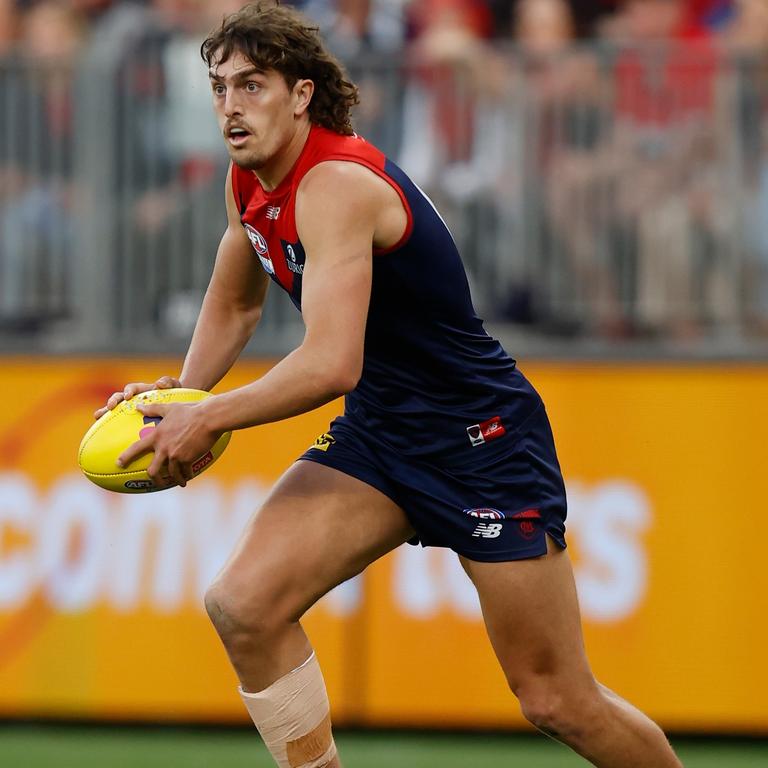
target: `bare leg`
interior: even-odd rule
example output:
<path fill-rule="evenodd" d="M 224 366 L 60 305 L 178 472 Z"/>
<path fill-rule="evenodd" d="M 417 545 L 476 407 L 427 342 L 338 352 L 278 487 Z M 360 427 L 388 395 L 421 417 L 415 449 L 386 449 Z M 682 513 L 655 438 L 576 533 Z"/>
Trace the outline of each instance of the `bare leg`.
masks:
<path fill-rule="evenodd" d="M 519 698 L 523 713 L 530 722 L 546 734 L 566 744 L 599 768 L 682 768 L 663 732 L 645 715 L 594 680 L 584 650 L 576 591 L 568 554 L 549 541 L 549 555 L 541 558 L 505 563 L 479 563 L 462 558 L 462 564 L 478 590 L 489 637 L 512 690 Z"/>
<path fill-rule="evenodd" d="M 288 470 L 245 531 L 235 551 L 207 593 L 206 606 L 245 692 L 260 692 L 304 663 L 312 653 L 311 645 L 299 622 L 300 617 L 321 597 L 338 584 L 360 572 L 370 563 L 408 539 L 413 533 L 405 515 L 390 499 L 366 484 L 333 469 L 308 461 L 299 461 Z M 327 768 L 339 768 L 337 757 Z"/>

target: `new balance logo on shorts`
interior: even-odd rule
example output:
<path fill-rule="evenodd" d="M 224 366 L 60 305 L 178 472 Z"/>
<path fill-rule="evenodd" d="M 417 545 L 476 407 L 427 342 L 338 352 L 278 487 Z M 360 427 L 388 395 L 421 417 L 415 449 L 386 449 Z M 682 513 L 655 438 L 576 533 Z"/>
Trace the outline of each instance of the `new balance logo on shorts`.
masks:
<path fill-rule="evenodd" d="M 491 539 L 499 537 L 501 533 L 502 527 L 502 523 L 479 523 L 475 529 L 471 537 L 479 537 Z"/>

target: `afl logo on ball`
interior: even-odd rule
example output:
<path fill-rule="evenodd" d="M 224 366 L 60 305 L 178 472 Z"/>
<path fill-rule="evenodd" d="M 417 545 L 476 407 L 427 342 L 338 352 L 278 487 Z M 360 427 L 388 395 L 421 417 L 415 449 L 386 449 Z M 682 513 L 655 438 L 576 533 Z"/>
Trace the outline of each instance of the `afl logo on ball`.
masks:
<path fill-rule="evenodd" d="M 268 274 L 273 275 L 275 274 L 274 266 L 270 257 L 266 239 L 253 227 L 246 223 L 244 227 L 247 233 L 249 239 L 261 262 L 263 267 Z"/>
<path fill-rule="evenodd" d="M 465 509 L 463 513 L 474 518 L 489 520 L 500 520 L 505 519 L 505 514 L 502 512 L 493 508 L 476 508 L 472 509 Z"/>

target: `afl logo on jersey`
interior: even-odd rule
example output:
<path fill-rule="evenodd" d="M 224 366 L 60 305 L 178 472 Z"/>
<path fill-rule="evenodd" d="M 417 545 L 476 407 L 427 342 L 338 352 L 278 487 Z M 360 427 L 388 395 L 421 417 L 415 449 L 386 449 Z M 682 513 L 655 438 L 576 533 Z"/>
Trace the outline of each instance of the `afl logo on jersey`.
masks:
<path fill-rule="evenodd" d="M 245 222 L 244 227 L 247 233 L 249 239 L 261 262 L 264 269 L 270 276 L 275 274 L 274 266 L 270 257 L 267 243 L 265 238 L 253 227 Z"/>

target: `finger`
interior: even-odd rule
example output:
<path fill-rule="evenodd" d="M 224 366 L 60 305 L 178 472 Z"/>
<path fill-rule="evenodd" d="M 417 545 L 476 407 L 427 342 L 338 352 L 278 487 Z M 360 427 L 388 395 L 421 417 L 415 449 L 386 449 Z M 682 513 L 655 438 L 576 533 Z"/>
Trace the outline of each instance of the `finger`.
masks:
<path fill-rule="evenodd" d="M 184 469 L 183 464 L 177 460 L 172 459 L 168 461 L 168 473 L 175 483 L 182 487 L 186 486 L 187 478 Z"/>
<path fill-rule="evenodd" d="M 142 392 L 150 390 L 154 387 L 154 385 L 141 382 L 127 384 L 123 391 L 124 398 L 127 400 Z"/>
<path fill-rule="evenodd" d="M 124 400 L 124 394 L 121 390 L 113 393 L 108 399 L 106 404 L 108 409 L 112 409 Z"/>
<path fill-rule="evenodd" d="M 105 405 L 94 412 L 94 416 L 97 420 L 105 413 L 110 410 L 113 410 L 124 399 L 124 395 L 122 391 L 118 392 L 114 392 L 108 399 Z"/>
<path fill-rule="evenodd" d="M 148 475 L 157 488 L 166 488 L 175 484 L 174 478 L 170 475 L 167 463 L 167 457 L 163 454 L 156 454 L 147 471 Z"/>
<path fill-rule="evenodd" d="M 162 418 L 167 414 L 168 404 L 152 403 L 142 403 L 137 406 L 137 410 L 145 416 Z"/>
<path fill-rule="evenodd" d="M 180 388 L 181 384 L 178 379 L 176 379 L 170 376 L 163 376 L 155 382 L 155 389 L 161 389 Z"/>
<path fill-rule="evenodd" d="M 124 451 L 120 455 L 117 460 L 117 465 L 122 468 L 128 467 L 131 463 L 154 450 L 154 434 L 151 434 L 135 442 Z"/>

